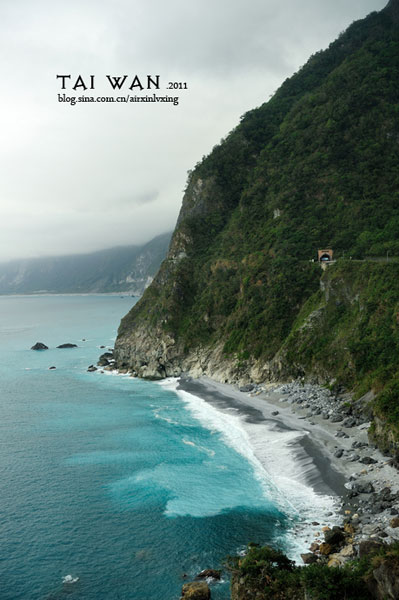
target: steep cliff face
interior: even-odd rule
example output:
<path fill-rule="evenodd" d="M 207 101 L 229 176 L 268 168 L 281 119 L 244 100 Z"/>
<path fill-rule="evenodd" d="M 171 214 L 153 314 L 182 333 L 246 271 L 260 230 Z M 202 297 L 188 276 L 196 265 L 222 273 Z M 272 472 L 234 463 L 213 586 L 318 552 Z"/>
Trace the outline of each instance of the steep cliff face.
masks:
<path fill-rule="evenodd" d="M 325 51 L 315 54 L 299 72 L 285 82 L 269 102 L 246 114 L 236 128 L 190 173 L 179 218 L 166 259 L 145 295 L 121 323 L 115 350 L 118 366 L 142 377 L 160 378 L 187 372 L 197 376 L 204 373 L 222 381 L 241 382 L 304 376 L 324 381 L 339 380 L 350 388 L 385 387 L 391 376 L 376 375 L 366 355 L 374 345 L 373 326 L 384 311 L 377 301 L 367 304 L 367 273 L 372 274 L 377 289 L 386 272 L 378 263 L 355 263 L 359 276 L 353 271 L 355 265 L 343 257 L 399 256 L 399 116 L 397 100 L 399 95 L 399 53 L 398 0 L 392 0 L 384 10 L 354 24 Z M 341 263 L 334 267 L 345 284 L 334 305 L 320 296 L 321 268 L 315 261 L 317 249 L 330 246 Z M 323 276 L 321 285 L 336 289 L 340 282 L 330 273 Z M 357 329 L 352 337 L 344 331 L 356 308 Z M 365 313 L 352 300 L 344 301 L 346 285 L 349 298 L 362 297 Z M 320 334 L 337 323 L 337 340 Z M 388 303 L 391 317 L 395 309 L 392 298 Z M 367 313 L 370 332 L 364 323 L 361 316 Z M 389 339 L 397 344 L 396 328 Z M 399 264 L 392 262 L 389 266 L 393 273 Z"/>

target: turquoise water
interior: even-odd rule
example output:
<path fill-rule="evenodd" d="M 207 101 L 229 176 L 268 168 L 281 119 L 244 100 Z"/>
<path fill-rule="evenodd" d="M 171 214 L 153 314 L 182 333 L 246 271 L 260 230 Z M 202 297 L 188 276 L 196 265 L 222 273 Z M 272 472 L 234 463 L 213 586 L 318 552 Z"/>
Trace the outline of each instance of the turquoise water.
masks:
<path fill-rule="evenodd" d="M 204 427 L 178 395 L 166 386 L 111 374 L 87 373 L 87 366 L 97 361 L 101 345 L 112 346 L 120 319 L 135 302 L 130 296 L 84 296 L 0 297 L 0 436 L 1 596 L 3 600 L 75 599 L 88 600 L 172 600 L 179 599 L 184 573 L 189 581 L 203 568 L 217 568 L 225 556 L 241 550 L 248 541 L 283 545 L 288 525 L 286 517 L 267 497 L 267 484 L 256 475 L 253 465 L 225 441 L 217 429 Z M 227 581 L 212 587 L 212 598 L 221 600 L 229 598 Z M 38 340 L 50 346 L 48 351 L 35 352 L 29 349 Z M 65 342 L 77 343 L 79 348 L 61 350 L 54 347 Z M 72 583 L 62 583 L 67 574 L 78 581 Z"/>

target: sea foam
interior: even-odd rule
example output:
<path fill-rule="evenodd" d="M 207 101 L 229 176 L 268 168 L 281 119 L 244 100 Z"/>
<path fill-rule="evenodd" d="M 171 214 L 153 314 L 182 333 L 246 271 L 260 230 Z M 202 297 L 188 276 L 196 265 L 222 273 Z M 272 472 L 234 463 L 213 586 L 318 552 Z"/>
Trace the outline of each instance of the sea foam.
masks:
<path fill-rule="evenodd" d="M 183 390 L 178 389 L 178 378 L 171 378 L 159 383 L 165 388 L 175 391 L 184 402 L 191 414 L 207 429 L 221 434 L 223 441 L 244 457 L 252 465 L 255 476 L 261 484 L 266 498 L 274 503 L 292 522 L 291 536 L 283 542 L 286 549 L 294 559 L 298 559 L 300 554 L 314 538 L 316 532 L 320 530 L 319 526 L 312 525 L 315 520 L 331 524 L 338 519 L 330 516 L 336 513 L 338 500 L 335 496 L 317 493 L 308 482 L 309 471 L 314 469 L 313 461 L 299 445 L 300 440 L 307 433 L 291 430 L 280 430 L 272 420 L 254 424 L 246 420 L 244 414 L 217 408 L 203 399 Z"/>

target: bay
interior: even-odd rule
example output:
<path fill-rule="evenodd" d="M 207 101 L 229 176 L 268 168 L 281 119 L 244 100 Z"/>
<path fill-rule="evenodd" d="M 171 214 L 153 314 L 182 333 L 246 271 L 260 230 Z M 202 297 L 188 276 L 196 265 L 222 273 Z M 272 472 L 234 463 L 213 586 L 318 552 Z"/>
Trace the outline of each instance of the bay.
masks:
<path fill-rule="evenodd" d="M 1 597 L 7 600 L 27 599 L 142 600 L 173 600 L 179 598 L 182 584 L 206 568 L 218 568 L 226 556 L 241 551 L 249 541 L 272 544 L 286 550 L 292 518 L 267 496 L 268 482 L 261 478 L 249 461 L 227 442 L 217 427 L 205 427 L 171 387 L 119 375 L 86 372 L 88 365 L 96 362 L 102 345 L 112 348 L 120 319 L 136 301 L 130 296 L 89 295 L 0 297 L 0 363 L 1 395 L 0 399 Z M 229 598 L 228 582 L 225 576 L 223 582 L 212 587 L 212 597 L 218 600 Z M 30 348 L 37 341 L 44 342 L 50 350 L 32 352 Z M 78 348 L 56 349 L 62 343 L 76 343 Z"/>

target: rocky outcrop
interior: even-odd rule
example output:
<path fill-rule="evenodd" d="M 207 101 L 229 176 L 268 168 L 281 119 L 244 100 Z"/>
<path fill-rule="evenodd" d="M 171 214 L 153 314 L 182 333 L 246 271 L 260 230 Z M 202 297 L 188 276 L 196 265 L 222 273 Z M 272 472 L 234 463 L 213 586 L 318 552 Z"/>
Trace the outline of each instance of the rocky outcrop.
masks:
<path fill-rule="evenodd" d="M 49 348 L 44 343 L 40 342 L 36 342 L 31 348 L 33 350 L 46 350 Z"/>
<path fill-rule="evenodd" d="M 233 358 L 226 356 L 223 350 L 223 344 L 219 344 L 209 347 L 199 347 L 187 351 L 176 339 L 160 330 L 150 331 L 144 326 L 137 326 L 128 339 L 118 338 L 115 345 L 115 353 L 116 365 L 118 369 L 130 371 L 134 375 L 142 378 L 155 380 L 167 377 L 177 377 L 183 374 L 187 374 L 193 377 L 208 376 L 216 381 L 227 383 L 247 384 L 249 381 L 259 383 L 266 381 L 278 381 L 280 372 L 278 361 L 266 362 L 260 361 L 248 362 L 244 364 Z"/>
<path fill-rule="evenodd" d="M 211 596 L 210 589 L 206 582 L 198 581 L 184 584 L 182 588 L 182 595 L 181 600 L 210 600 Z"/>
<path fill-rule="evenodd" d="M 115 362 L 114 356 L 114 352 L 113 351 L 109 351 L 104 353 L 99 357 L 98 364 L 97 362 L 98 366 L 105 367 L 113 366 Z"/>

